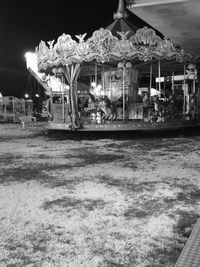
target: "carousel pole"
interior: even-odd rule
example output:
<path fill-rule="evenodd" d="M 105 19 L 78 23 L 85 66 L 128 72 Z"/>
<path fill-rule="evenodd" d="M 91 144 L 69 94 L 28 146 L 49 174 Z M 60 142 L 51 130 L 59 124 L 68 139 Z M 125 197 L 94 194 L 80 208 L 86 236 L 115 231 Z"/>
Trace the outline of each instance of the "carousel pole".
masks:
<path fill-rule="evenodd" d="M 160 59 L 158 62 L 158 68 L 159 82 L 159 93 L 161 93 L 161 72 Z"/>
<path fill-rule="evenodd" d="M 50 93 L 49 98 L 50 96 L 50 104 L 48 108 L 50 113 L 51 119 L 54 120 L 54 114 L 53 99 L 53 94 L 52 90 L 53 92 L 52 88 L 51 77 L 49 74 L 49 81 Z"/>
<path fill-rule="evenodd" d="M 65 110 L 64 99 L 65 89 L 64 91 L 64 86 L 63 81 L 64 83 L 63 79 L 63 75 L 61 76 L 62 86 L 62 109 L 63 115 L 62 113 L 63 117 L 63 122 L 65 122 Z"/>
<path fill-rule="evenodd" d="M 185 78 L 186 69 L 185 62 L 184 64 L 184 76 L 183 89 L 183 93 L 184 97 L 183 102 L 183 114 L 185 117 L 185 112 L 186 98 L 186 76 Z"/>
<path fill-rule="evenodd" d="M 12 99 L 13 113 L 13 121 L 15 124 L 15 101 L 16 100 Z"/>
<path fill-rule="evenodd" d="M 197 83 L 198 81 L 197 88 L 197 113 L 199 119 L 200 110 L 199 112 L 199 108 L 200 104 L 199 106 L 200 96 L 200 67 L 199 62 L 198 60 L 196 64 L 197 72 Z"/>
<path fill-rule="evenodd" d="M 150 81 L 148 93 L 148 99 L 150 99 L 151 94 L 152 80 L 152 64 L 151 62 L 150 69 Z"/>
<path fill-rule="evenodd" d="M 112 99 L 112 72 L 110 70 L 110 79 L 109 80 L 110 84 L 109 89 L 110 87 L 110 93 L 109 98 Z"/>
<path fill-rule="evenodd" d="M 195 94 L 195 73 L 194 71 L 193 84 L 193 94 Z"/>
<path fill-rule="evenodd" d="M 122 80 L 123 84 L 123 123 L 125 120 L 125 64 L 123 67 L 123 82 Z"/>
<path fill-rule="evenodd" d="M 104 65 L 103 68 L 102 73 L 102 77 L 103 91 L 103 96 L 105 96 L 105 85 L 104 72 Z"/>
<path fill-rule="evenodd" d="M 172 77 L 172 95 L 174 95 L 174 72 L 173 70 Z"/>
<path fill-rule="evenodd" d="M 95 63 L 95 83 L 97 87 L 97 63 Z"/>
<path fill-rule="evenodd" d="M 65 113 L 64 98 L 65 94 L 64 87 L 64 71 L 63 67 L 59 67 L 57 70 L 57 76 L 60 82 L 61 82 L 60 87 L 60 94 L 62 98 L 61 105 L 62 103 L 62 121 L 65 122 Z"/>

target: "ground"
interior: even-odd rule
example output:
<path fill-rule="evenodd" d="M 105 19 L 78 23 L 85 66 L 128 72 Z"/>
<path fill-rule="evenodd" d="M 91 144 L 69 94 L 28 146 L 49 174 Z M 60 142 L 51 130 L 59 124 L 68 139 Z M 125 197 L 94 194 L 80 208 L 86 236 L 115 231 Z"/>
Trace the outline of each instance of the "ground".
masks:
<path fill-rule="evenodd" d="M 200 215 L 200 135 L 186 137 L 182 136 L 145 138 L 118 138 L 105 136 L 99 140 L 96 136 L 72 138 L 64 134 L 51 134 L 46 136 L 42 128 L 30 127 L 23 129 L 19 124 L 0 124 L 0 267 L 19 267 L 24 266 L 33 267 L 122 267 L 170 267 L 174 266 L 193 227 Z"/>

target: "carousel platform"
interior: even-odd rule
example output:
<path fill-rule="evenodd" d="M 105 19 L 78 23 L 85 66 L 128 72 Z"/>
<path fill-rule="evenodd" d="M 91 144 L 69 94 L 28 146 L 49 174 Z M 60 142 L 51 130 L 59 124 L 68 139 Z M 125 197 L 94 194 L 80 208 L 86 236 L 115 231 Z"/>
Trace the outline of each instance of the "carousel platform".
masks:
<path fill-rule="evenodd" d="M 174 267 L 199 267 L 200 265 L 200 220 L 198 220 L 194 227 L 190 236 L 185 246 L 184 247 L 182 252 L 177 262 Z"/>
<path fill-rule="evenodd" d="M 176 120 L 172 121 L 156 122 L 132 121 L 118 122 L 119 121 L 111 122 L 107 122 L 103 124 L 84 124 L 78 129 L 75 131 L 81 131 L 81 132 L 85 131 L 92 132 L 118 132 L 116 131 L 124 132 L 129 131 L 138 132 L 142 131 L 141 132 L 145 131 L 146 132 L 150 131 L 152 132 L 157 131 L 155 132 L 164 131 L 172 131 L 188 129 L 195 129 L 199 128 L 200 130 L 200 121 L 190 120 Z M 71 126 L 69 123 L 59 122 L 52 122 L 51 120 L 48 124 L 47 129 L 50 130 L 61 130 L 72 131 Z"/>

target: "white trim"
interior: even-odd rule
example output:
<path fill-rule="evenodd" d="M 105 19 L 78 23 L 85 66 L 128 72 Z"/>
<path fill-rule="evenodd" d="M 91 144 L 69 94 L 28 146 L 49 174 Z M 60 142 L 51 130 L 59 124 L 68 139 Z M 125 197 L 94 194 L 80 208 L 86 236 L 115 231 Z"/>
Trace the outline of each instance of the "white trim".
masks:
<path fill-rule="evenodd" d="M 159 0 L 155 1 L 155 0 L 154 1 L 143 3 L 134 4 L 129 8 L 133 9 L 131 8 L 144 7 L 157 5 L 172 4 L 186 2 L 188 2 L 188 0 L 165 0 L 161 1 L 163 0 Z"/>

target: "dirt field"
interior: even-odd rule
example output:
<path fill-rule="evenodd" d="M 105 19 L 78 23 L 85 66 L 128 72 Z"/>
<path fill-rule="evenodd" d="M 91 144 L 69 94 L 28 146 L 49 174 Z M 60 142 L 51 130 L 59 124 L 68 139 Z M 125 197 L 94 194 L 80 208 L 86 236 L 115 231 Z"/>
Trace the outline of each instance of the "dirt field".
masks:
<path fill-rule="evenodd" d="M 23 266 L 36 267 L 109 267 L 113 266 L 136 267 L 173 267 L 190 233 L 200 214 L 200 136 L 138 139 L 98 138 L 82 138 L 71 139 L 64 134 L 46 136 L 42 128 L 31 127 L 22 130 L 21 125 L 5 124 L 0 124 L 0 267 L 19 267 Z"/>

